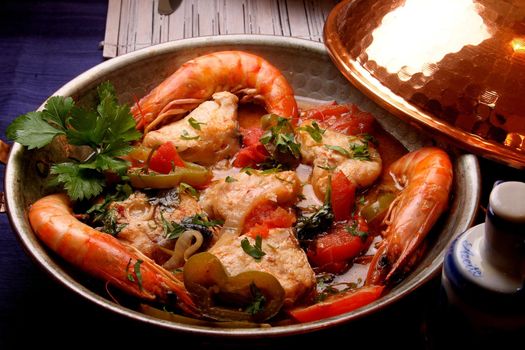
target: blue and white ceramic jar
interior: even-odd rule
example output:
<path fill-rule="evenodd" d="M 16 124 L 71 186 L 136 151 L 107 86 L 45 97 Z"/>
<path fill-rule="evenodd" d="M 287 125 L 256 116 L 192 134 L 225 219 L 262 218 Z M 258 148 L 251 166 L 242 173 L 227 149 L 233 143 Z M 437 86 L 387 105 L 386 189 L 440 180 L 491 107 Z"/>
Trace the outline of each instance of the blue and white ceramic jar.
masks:
<path fill-rule="evenodd" d="M 494 333 L 516 332 L 525 331 L 525 183 L 511 181 L 496 184 L 490 195 L 485 222 L 469 229 L 458 237 L 451 245 L 445 257 L 442 278 L 442 284 L 449 306 L 455 311 L 457 316 L 465 319 L 470 330 L 481 336 L 485 336 Z"/>

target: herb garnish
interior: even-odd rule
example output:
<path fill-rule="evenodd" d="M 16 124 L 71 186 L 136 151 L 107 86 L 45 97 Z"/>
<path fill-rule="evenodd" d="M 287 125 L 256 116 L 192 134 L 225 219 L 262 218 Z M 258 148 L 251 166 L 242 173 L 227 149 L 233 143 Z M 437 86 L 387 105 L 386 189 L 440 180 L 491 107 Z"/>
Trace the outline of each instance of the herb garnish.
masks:
<path fill-rule="evenodd" d="M 306 217 L 307 216 L 302 216 L 297 219 L 296 229 L 299 240 L 310 239 L 317 234 L 322 232 L 330 227 L 333 222 L 334 218 L 331 202 L 331 181 L 329 180 L 324 203 L 313 215 Z"/>
<path fill-rule="evenodd" d="M 201 137 L 198 135 L 192 136 L 186 131 L 188 130 L 183 130 L 182 135 L 179 137 L 183 140 L 197 140 Z"/>
<path fill-rule="evenodd" d="M 117 211 L 114 209 L 109 209 L 111 210 L 107 210 L 102 220 L 103 224 L 103 232 L 110 234 L 113 236 L 117 236 L 127 225 L 128 224 L 118 224 L 117 219 Z"/>
<path fill-rule="evenodd" d="M 351 226 L 347 225 L 345 225 L 345 230 L 352 235 L 355 236 L 359 237 L 364 243 L 368 237 L 368 233 L 364 231 L 359 230 L 357 221 L 354 221 Z"/>
<path fill-rule="evenodd" d="M 255 239 L 255 244 L 252 246 L 249 241 L 248 238 L 244 238 L 241 242 L 241 246 L 245 253 L 246 253 L 252 257 L 257 261 L 260 261 L 262 257 L 267 254 L 262 250 L 262 237 L 258 234 Z"/>
<path fill-rule="evenodd" d="M 342 147 L 334 145 L 325 145 L 325 147 L 329 149 L 337 152 L 341 154 L 346 157 L 351 158 L 351 153 L 350 155 L 349 151 Z"/>
<path fill-rule="evenodd" d="M 138 259 L 134 265 L 134 270 L 135 274 L 137 277 L 137 282 L 140 290 L 142 290 L 143 289 L 142 284 L 142 277 L 140 269 L 140 265 L 144 262 L 142 260 Z"/>
<path fill-rule="evenodd" d="M 54 178 L 50 184 L 63 186 L 71 198 L 75 200 L 89 199 L 101 193 L 106 184 L 105 172 L 115 173 L 120 176 L 124 176 L 130 163 L 120 158 L 128 153 L 131 149 L 130 142 L 138 139 L 142 136 L 136 129 L 136 124 L 127 105 L 118 105 L 114 88 L 108 81 L 97 88 L 99 103 L 96 110 L 88 110 L 77 107 L 72 98 L 68 97 L 55 96 L 50 98 L 41 112 L 30 112 L 15 119 L 8 127 L 6 133 L 8 138 L 28 147 L 28 149 L 41 148 L 52 142 L 55 137 L 61 135 L 65 136 L 69 144 L 76 146 L 86 146 L 90 148 L 91 152 L 90 156 L 82 160 L 71 159 L 71 161 L 52 165 L 50 171 Z"/>
<path fill-rule="evenodd" d="M 373 135 L 366 133 L 365 133 L 357 135 L 360 136 L 366 143 L 370 142 L 375 145 L 377 146 L 379 143 L 379 142 Z"/>
<path fill-rule="evenodd" d="M 225 182 L 230 183 L 237 181 L 236 179 L 230 176 L 228 176 L 225 178 Z"/>
<path fill-rule="evenodd" d="M 295 142 L 295 138 L 292 126 L 289 119 L 278 116 L 276 118 L 276 124 L 272 126 L 261 136 L 260 141 L 264 146 L 271 156 L 275 163 L 280 164 L 287 165 L 291 168 L 299 162 L 300 152 L 300 145 Z"/>
<path fill-rule="evenodd" d="M 250 285 L 250 291 L 252 298 L 252 302 L 247 306 L 248 307 L 244 310 L 251 315 L 255 315 L 263 311 L 264 311 L 264 307 L 266 302 L 266 300 L 265 296 L 261 293 L 260 289 L 256 286 L 256 284 L 252 282 Z"/>
<path fill-rule="evenodd" d="M 201 126 L 199 125 L 203 125 L 207 124 L 203 122 L 198 122 L 197 120 L 192 117 L 191 116 L 188 120 L 188 122 L 193 128 L 197 130 L 201 130 Z"/>
<path fill-rule="evenodd" d="M 332 171 L 336 169 L 338 167 L 334 166 L 324 165 L 325 166 L 321 165 L 317 165 L 317 167 L 323 169 L 323 170 Z"/>
<path fill-rule="evenodd" d="M 224 224 L 223 220 L 209 220 L 204 213 L 199 213 L 189 217 L 182 219 L 180 223 L 175 222 L 166 220 L 161 211 L 161 218 L 164 231 L 164 234 L 167 239 L 174 239 L 179 237 L 184 231 L 193 229 L 198 231 L 206 237 L 211 237 L 212 235 L 210 228 L 216 227 Z"/>
<path fill-rule="evenodd" d="M 351 143 L 350 145 L 350 149 L 351 149 L 353 153 L 352 158 L 359 160 L 370 160 L 370 155 L 368 147 L 368 143 L 361 144 L 355 143 Z"/>
<path fill-rule="evenodd" d="M 199 192 L 192 186 L 184 182 L 181 182 L 179 185 L 179 192 L 182 193 L 186 193 L 198 200 L 199 198 Z"/>
<path fill-rule="evenodd" d="M 326 130 L 319 127 L 318 123 L 314 121 L 311 125 L 307 125 L 299 128 L 299 130 L 303 130 L 307 132 L 311 137 L 314 141 L 318 142 L 318 143 L 322 141 L 322 136 L 325 132 Z"/>
<path fill-rule="evenodd" d="M 144 260 L 138 259 L 135 263 L 133 268 L 135 275 L 137 278 L 137 283 L 139 287 L 140 290 L 143 290 L 142 281 L 142 277 L 140 269 L 140 265 L 144 262 L 142 261 Z M 132 273 L 128 272 L 131 264 L 132 259 L 130 258 L 126 267 L 126 269 L 127 279 L 132 282 L 135 282 L 135 279 Z"/>

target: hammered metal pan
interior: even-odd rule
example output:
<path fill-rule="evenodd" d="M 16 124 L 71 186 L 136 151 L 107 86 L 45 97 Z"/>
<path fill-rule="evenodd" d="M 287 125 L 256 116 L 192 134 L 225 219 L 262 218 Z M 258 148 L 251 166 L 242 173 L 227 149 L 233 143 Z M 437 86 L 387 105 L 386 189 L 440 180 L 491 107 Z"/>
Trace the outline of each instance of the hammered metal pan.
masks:
<path fill-rule="evenodd" d="M 115 303 L 101 290 L 97 289 L 89 278 L 72 268 L 42 245 L 32 231 L 27 218 L 27 207 L 43 194 L 45 190 L 30 154 L 20 144 L 14 144 L 9 156 L 5 176 L 5 192 L 8 215 L 21 243 L 29 255 L 55 279 L 71 290 L 101 307 L 128 318 L 166 329 L 204 335 L 247 338 L 290 335 L 315 331 L 347 323 L 377 312 L 412 292 L 440 272 L 445 250 L 450 242 L 473 223 L 480 196 L 480 176 L 477 158 L 469 154 L 462 154 L 451 148 L 447 149 L 454 157 L 454 191 L 449 210 L 434 231 L 430 249 L 414 271 L 385 296 L 375 302 L 355 311 L 335 317 L 310 323 L 258 329 L 221 329 L 183 324 L 157 319 L 143 314 L 129 307 Z M 60 88 L 54 95 L 71 96 L 80 104 L 89 104 L 95 96 L 95 86 L 109 79 L 115 86 L 121 102 L 131 104 L 135 95 L 140 97 L 178 68 L 180 64 L 191 58 L 214 51 L 229 49 L 244 50 L 263 56 L 279 68 L 291 83 L 297 96 L 323 100 L 335 100 L 341 103 L 354 103 L 364 110 L 372 113 L 386 130 L 399 140 L 410 150 L 436 143 L 432 139 L 386 112 L 347 82 L 331 61 L 323 44 L 304 40 L 271 36 L 232 35 L 181 40 L 147 48 L 109 60 L 87 71 Z"/>

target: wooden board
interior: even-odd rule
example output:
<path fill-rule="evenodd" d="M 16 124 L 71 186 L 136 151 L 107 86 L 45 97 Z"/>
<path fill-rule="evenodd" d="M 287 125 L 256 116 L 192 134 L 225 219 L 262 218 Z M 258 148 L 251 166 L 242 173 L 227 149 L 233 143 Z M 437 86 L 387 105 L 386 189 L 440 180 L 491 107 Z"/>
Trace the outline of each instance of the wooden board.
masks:
<path fill-rule="evenodd" d="M 201 36 L 231 34 L 262 34 L 290 36 L 322 42 L 323 25 L 329 12 L 337 2 L 336 0 L 171 0 L 109 0 L 103 56 L 109 58 L 124 54 L 148 46 L 174 40 Z M 177 5 L 170 15 L 159 14 L 159 4 L 161 12 L 170 10 L 169 3 Z"/>

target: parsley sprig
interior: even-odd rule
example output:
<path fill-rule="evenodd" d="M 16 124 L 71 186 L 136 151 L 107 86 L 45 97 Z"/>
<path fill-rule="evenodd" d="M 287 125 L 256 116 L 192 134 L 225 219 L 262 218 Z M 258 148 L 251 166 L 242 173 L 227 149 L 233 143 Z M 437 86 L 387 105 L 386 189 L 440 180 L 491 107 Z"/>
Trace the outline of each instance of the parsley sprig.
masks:
<path fill-rule="evenodd" d="M 303 130 L 307 132 L 314 141 L 318 142 L 318 143 L 322 141 L 323 135 L 324 134 L 326 130 L 319 127 L 318 123 L 314 121 L 311 125 L 307 125 L 299 128 L 299 130 Z"/>
<path fill-rule="evenodd" d="M 265 254 L 266 256 L 266 254 L 262 249 L 262 237 L 258 235 L 257 235 L 255 239 L 255 244 L 251 245 L 248 239 L 249 238 L 244 238 L 241 242 L 241 246 L 244 252 L 254 258 L 254 260 L 258 261 L 258 263 Z"/>
<path fill-rule="evenodd" d="M 298 164 L 300 156 L 300 145 L 295 142 L 295 138 L 292 126 L 289 119 L 275 115 L 271 115 L 274 122 L 274 124 L 267 129 L 260 139 L 260 141 L 264 146 L 271 156 L 272 160 L 270 167 L 274 167 L 279 164 L 285 165 L 289 168 L 293 168 Z"/>
<path fill-rule="evenodd" d="M 91 154 L 85 159 L 81 160 L 73 159 L 69 161 L 52 165 L 50 172 L 54 177 L 50 184 L 63 186 L 71 198 L 75 200 L 89 199 L 101 193 L 106 185 L 106 173 L 111 172 L 124 177 L 130 163 L 120 158 L 131 150 L 130 142 L 139 139 L 142 135 L 135 129 L 135 123 L 128 106 L 118 104 L 114 88 L 110 83 L 106 81 L 97 88 L 99 103 L 95 111 L 77 107 L 71 97 L 54 96 L 49 99 L 42 111 L 30 112 L 15 119 L 8 127 L 6 131 L 7 137 L 31 149 L 41 148 L 51 143 L 56 136 L 65 136 L 69 145 L 89 147 Z"/>

